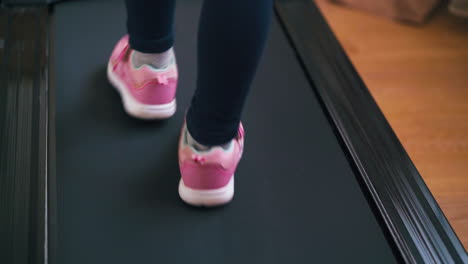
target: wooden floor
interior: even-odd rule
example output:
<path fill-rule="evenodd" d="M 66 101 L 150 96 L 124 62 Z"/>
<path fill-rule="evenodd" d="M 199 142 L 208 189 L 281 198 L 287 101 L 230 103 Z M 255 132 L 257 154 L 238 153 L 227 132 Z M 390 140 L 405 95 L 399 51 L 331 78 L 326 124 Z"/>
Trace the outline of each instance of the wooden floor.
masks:
<path fill-rule="evenodd" d="M 455 17 L 449 14 L 446 6 L 441 6 L 425 24 L 417 26 L 407 25 L 334 4 L 324 0 L 316 0 L 323 13 L 363 79 L 430 189 L 464 246 L 468 250 L 468 20 Z"/>

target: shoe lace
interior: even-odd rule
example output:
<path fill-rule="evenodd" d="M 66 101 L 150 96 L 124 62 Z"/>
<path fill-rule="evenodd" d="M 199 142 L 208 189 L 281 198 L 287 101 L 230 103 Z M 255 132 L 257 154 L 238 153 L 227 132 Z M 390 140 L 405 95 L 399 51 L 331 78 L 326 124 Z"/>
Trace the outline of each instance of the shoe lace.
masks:
<path fill-rule="evenodd" d="M 123 46 L 120 52 L 115 58 L 113 62 L 113 70 L 116 70 L 117 66 L 118 65 L 120 61 L 122 61 L 127 54 L 129 49 L 129 47 L 128 43 L 124 45 Z"/>
<path fill-rule="evenodd" d="M 242 124 L 239 125 L 238 134 L 238 138 L 240 138 L 244 137 L 245 132 Z"/>

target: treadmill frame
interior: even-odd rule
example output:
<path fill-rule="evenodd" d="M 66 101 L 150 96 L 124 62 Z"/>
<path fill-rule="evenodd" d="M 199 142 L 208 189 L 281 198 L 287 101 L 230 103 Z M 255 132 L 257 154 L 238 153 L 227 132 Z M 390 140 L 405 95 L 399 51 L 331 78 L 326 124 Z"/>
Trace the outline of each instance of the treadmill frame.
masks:
<path fill-rule="evenodd" d="M 324 110 L 365 194 L 375 213 L 403 260 L 408 263 L 468 263 L 468 255 L 420 175 L 322 15 L 312 0 L 276 0 L 275 9 L 294 50 Z M 12 251 L 0 254 L 3 263 L 55 263 L 56 245 L 56 234 L 55 153 L 55 87 L 47 81 L 54 78 L 49 50 L 53 42 L 53 33 L 50 29 L 51 14 L 48 0 L 4 0 L 0 12 L 0 36 L 4 31 L 5 40 L 0 41 L 0 58 L 5 58 L 0 64 L 0 95 L 8 95 L 9 100 L 20 102 L 28 99 L 31 104 L 7 104 L 6 96 L 0 101 L 4 114 L 0 115 L 0 143 L 17 142 L 16 147 L 2 147 L 0 151 L 0 164 L 12 163 L 11 157 L 17 157 L 16 166 L 7 166 L 0 168 L 0 216 L 0 227 L 2 231 L 1 246 L 9 245 Z M 22 46 L 24 54 L 35 54 L 31 59 L 37 67 L 30 69 L 10 58 L 20 51 L 16 46 Z M 35 38 L 13 38 L 15 34 L 33 29 L 37 32 Z M 15 121 L 17 133 L 11 134 L 11 119 Z M 2 16 L 7 18 L 2 29 Z M 33 86 L 26 87 L 26 81 L 32 82 Z M 23 23 L 12 23 L 14 18 Z M 32 91 L 27 94 L 19 90 Z M 23 240 L 17 238 L 22 234 Z"/>
<path fill-rule="evenodd" d="M 282 23 L 310 81 L 314 83 L 315 91 L 337 132 L 337 136 L 345 151 L 352 166 L 361 177 L 361 181 L 377 207 L 403 258 L 408 263 L 468 263 L 468 258 L 465 250 L 419 173 L 351 62 L 316 5 L 310 0 L 276 0 L 276 9 Z"/>

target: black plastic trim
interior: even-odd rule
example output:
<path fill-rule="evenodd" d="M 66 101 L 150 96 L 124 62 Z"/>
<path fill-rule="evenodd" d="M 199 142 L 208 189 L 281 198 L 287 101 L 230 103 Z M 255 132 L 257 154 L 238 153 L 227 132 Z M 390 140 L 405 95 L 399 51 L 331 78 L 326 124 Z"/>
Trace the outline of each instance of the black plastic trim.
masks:
<path fill-rule="evenodd" d="M 52 81 L 48 83 L 48 98 L 49 102 L 48 107 L 48 145 L 48 160 L 47 189 L 48 221 L 47 225 L 48 229 L 48 264 L 53 264 L 57 263 L 56 257 L 57 255 L 57 245 L 58 241 L 57 234 L 57 223 L 58 219 L 57 214 L 57 203 L 56 168 L 56 115 L 55 86 L 55 82 Z M 53 11 L 53 5 L 49 10 L 49 22 L 48 49 L 52 51 L 55 50 L 54 45 L 54 31 L 50 25 L 52 25 L 54 20 Z M 49 80 L 55 80 L 55 68 L 53 63 L 55 60 L 54 52 L 49 52 L 49 67 L 48 76 Z"/>
<path fill-rule="evenodd" d="M 44 5 L 51 4 L 61 0 L 2 0 L 1 2 L 2 2 L 6 5 L 13 6 L 17 6 L 19 5 L 24 6 L 29 5 L 27 6 L 34 5 Z"/>
<path fill-rule="evenodd" d="M 0 227 L 0 258 L 3 263 L 15 264 L 30 263 L 44 263 L 46 254 L 46 206 L 47 148 L 46 138 L 47 134 L 47 52 L 48 12 L 46 8 L 15 8 L 9 9 L 1 8 L 0 15 L 0 37 L 2 43 L 0 50 L 1 55 L 0 74 Z"/>

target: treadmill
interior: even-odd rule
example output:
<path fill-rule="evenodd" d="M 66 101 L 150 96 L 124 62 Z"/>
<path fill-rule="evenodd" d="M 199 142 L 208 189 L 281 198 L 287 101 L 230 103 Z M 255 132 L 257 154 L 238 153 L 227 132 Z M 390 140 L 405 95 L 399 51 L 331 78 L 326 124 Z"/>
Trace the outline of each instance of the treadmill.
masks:
<path fill-rule="evenodd" d="M 196 34 L 202 0 L 178 0 L 176 14 L 176 50 L 180 75 L 177 97 L 178 110 L 175 116 L 166 121 L 140 121 L 126 115 L 117 92 L 110 85 L 105 74 L 106 64 L 115 43 L 125 32 L 125 11 L 123 0 L 74 0 L 69 1 L 3 0 L 0 14 L 0 264 L 37 263 L 67 264 L 122 263 L 468 263 L 467 254 L 408 156 L 312 0 L 276 0 L 276 13 L 265 52 L 244 110 L 243 121 L 246 132 L 245 152 L 236 174 L 234 200 L 226 206 L 213 208 L 196 208 L 184 204 L 178 196 L 177 187 L 180 178 L 177 159 L 177 143 L 186 108 L 194 91 L 196 72 Z"/>

